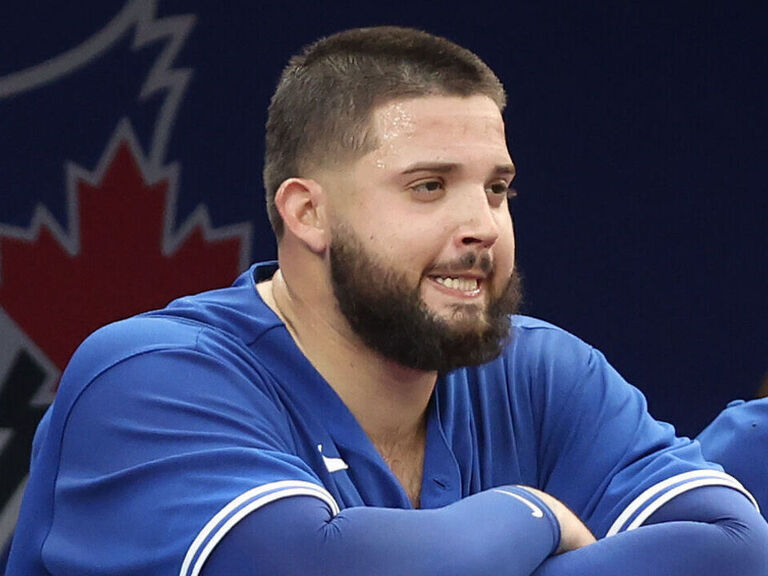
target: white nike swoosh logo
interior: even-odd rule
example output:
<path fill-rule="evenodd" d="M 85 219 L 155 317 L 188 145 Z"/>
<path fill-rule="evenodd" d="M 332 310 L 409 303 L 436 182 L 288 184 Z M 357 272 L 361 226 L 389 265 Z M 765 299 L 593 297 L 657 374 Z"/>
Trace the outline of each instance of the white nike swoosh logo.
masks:
<path fill-rule="evenodd" d="M 501 489 L 495 489 L 496 492 L 502 493 L 517 499 L 522 502 L 532 510 L 532 516 L 538 518 L 542 518 L 544 515 L 543 510 L 531 501 L 516 493 L 511 492 Z"/>
<path fill-rule="evenodd" d="M 327 469 L 330 473 L 336 472 L 342 470 L 348 469 L 348 465 L 342 458 L 334 457 L 328 457 L 322 454 L 322 444 L 318 444 L 317 447 L 318 450 L 321 454 L 324 463 Z"/>

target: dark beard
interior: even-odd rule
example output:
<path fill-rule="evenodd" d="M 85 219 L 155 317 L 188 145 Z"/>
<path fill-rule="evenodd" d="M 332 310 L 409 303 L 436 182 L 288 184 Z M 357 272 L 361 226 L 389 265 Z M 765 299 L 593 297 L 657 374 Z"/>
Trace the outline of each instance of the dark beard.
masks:
<path fill-rule="evenodd" d="M 421 299 L 419 285 L 408 289 L 405 276 L 380 264 L 367 254 L 358 239 L 345 229 L 335 229 L 330 248 L 331 279 L 335 295 L 341 311 L 355 332 L 371 349 L 404 366 L 420 370 L 444 373 L 460 367 L 482 364 L 499 356 L 511 334 L 510 314 L 516 313 L 522 298 L 519 276 L 516 272 L 512 274 L 500 295 L 491 298 L 486 314 L 476 305 L 455 305 L 454 310 L 454 323 L 449 322 L 430 311 Z M 450 268 L 457 272 L 462 269 L 460 263 Z"/>

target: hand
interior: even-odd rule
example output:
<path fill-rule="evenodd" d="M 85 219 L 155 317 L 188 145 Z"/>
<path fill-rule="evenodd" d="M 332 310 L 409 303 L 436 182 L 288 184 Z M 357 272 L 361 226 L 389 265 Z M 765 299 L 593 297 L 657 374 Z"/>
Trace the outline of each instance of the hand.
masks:
<path fill-rule="evenodd" d="M 595 538 L 591 532 L 575 514 L 564 504 L 557 499 L 543 491 L 527 486 L 519 486 L 522 488 L 531 492 L 545 503 L 553 513 L 559 522 L 561 534 L 560 545 L 554 554 L 559 554 L 580 548 L 596 542 Z"/>

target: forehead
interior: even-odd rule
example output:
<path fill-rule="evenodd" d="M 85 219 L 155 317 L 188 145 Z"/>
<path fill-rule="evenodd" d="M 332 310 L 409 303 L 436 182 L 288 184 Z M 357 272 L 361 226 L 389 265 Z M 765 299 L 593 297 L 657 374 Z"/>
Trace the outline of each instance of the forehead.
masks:
<path fill-rule="evenodd" d="M 469 147 L 474 149 L 479 146 L 484 150 L 507 155 L 503 119 L 497 106 L 489 97 L 478 95 L 468 97 L 432 96 L 390 101 L 373 110 L 372 123 L 379 145 L 374 155 L 395 155 L 406 150 L 425 147 L 456 151 Z"/>

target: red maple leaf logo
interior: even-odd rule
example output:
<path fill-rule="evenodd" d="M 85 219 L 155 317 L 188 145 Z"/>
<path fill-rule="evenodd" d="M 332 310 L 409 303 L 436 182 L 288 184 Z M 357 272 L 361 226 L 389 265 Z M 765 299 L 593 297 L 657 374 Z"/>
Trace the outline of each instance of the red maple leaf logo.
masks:
<path fill-rule="evenodd" d="M 177 246 L 169 245 L 168 234 L 174 203 L 169 201 L 170 183 L 166 177 L 150 183 L 146 181 L 129 139 L 124 139 L 116 146 L 100 181 L 95 185 L 79 178 L 71 201 L 77 206 L 71 234 L 79 235 L 74 252 L 63 245 L 51 225 L 44 222 L 33 239 L 0 235 L 0 304 L 19 326 L 48 356 L 57 367 L 63 369 L 75 348 L 92 331 L 109 322 L 164 305 L 179 296 L 230 284 L 241 270 L 241 256 L 247 233 L 209 233 L 206 214 L 197 210 L 198 219 Z"/>

